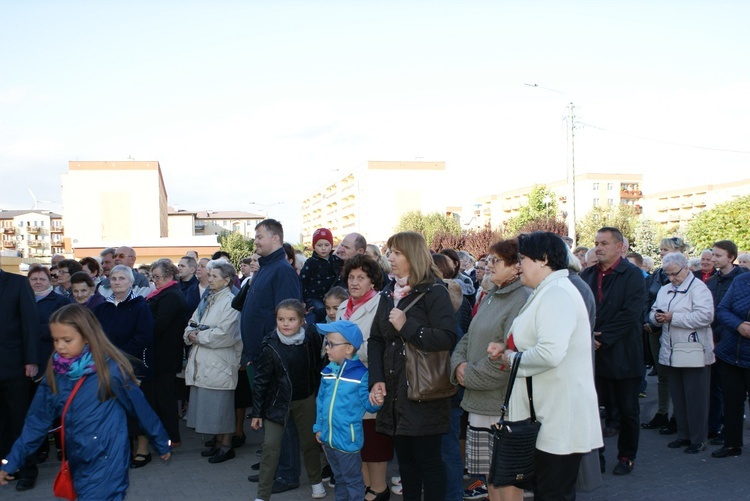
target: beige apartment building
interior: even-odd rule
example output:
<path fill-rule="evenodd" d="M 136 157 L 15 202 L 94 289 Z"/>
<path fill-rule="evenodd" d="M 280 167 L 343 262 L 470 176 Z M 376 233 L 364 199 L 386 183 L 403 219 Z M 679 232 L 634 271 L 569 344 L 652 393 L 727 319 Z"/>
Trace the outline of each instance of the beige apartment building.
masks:
<path fill-rule="evenodd" d="M 313 232 L 318 228 L 325 227 L 331 230 L 335 240 L 339 241 L 347 234 L 353 232 L 363 233 L 369 242 L 384 242 L 391 235 L 401 216 L 410 211 L 420 210 L 424 213 L 444 212 L 447 204 L 444 194 L 450 192 L 445 171 L 445 162 L 415 161 L 368 161 L 357 168 L 340 176 L 305 196 L 302 203 L 302 227 L 300 241 L 306 245 L 311 246 Z"/>
<path fill-rule="evenodd" d="M 64 230 L 62 215 L 46 210 L 0 210 L 0 233 L 1 246 L 0 250 L 4 255 L 25 258 L 36 258 L 49 257 L 55 254 L 61 254 L 65 252 Z"/>
<path fill-rule="evenodd" d="M 644 197 L 642 190 L 642 174 L 583 173 L 575 176 L 575 207 L 576 219 L 580 220 L 594 207 L 606 207 L 623 204 L 633 206 L 639 214 L 643 211 Z M 496 229 L 506 221 L 518 215 L 521 207 L 527 204 L 529 194 L 536 185 L 529 185 L 524 187 L 479 198 L 475 204 L 471 216 L 465 226 L 469 228 L 481 228 L 489 224 L 491 228 Z M 548 183 L 541 183 L 555 194 L 559 215 L 568 212 L 570 193 L 570 187 L 567 180 L 558 180 Z"/>
<path fill-rule="evenodd" d="M 693 217 L 702 211 L 743 196 L 750 195 L 750 178 L 740 181 L 717 184 L 697 186 L 648 194 L 646 198 L 646 213 L 651 219 L 668 228 L 677 228 L 678 232 L 683 232 L 687 229 L 687 225 Z"/>
<path fill-rule="evenodd" d="M 127 242 L 168 237 L 167 193 L 158 161 L 70 161 L 67 173 L 62 175 L 62 185 L 63 215 L 66 222 L 66 235 L 70 237 L 74 248 L 76 243 L 113 241 Z"/>

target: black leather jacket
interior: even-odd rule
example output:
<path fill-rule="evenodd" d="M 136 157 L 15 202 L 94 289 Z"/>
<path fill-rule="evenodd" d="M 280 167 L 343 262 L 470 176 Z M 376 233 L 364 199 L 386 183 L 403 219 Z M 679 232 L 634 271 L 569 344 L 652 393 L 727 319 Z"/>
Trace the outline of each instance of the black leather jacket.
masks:
<path fill-rule="evenodd" d="M 260 357 L 254 367 L 253 405 L 251 414 L 253 418 L 261 418 L 285 425 L 292 397 L 293 387 L 305 389 L 304 393 L 310 395 L 316 393 L 320 382 L 320 372 L 323 366 L 321 351 L 323 338 L 313 326 L 306 326 L 304 344 L 306 348 L 310 370 L 306 380 L 292 381 L 290 375 L 286 353 L 292 347 L 285 345 L 279 340 L 276 329 L 263 340 Z"/>

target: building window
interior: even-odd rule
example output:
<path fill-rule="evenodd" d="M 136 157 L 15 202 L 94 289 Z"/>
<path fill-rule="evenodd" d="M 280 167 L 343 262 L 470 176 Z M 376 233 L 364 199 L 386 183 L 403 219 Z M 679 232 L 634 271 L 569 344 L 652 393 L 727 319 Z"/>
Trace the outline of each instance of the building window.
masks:
<path fill-rule="evenodd" d="M 612 207 L 614 204 L 614 200 L 610 198 L 609 200 L 608 198 L 608 206 Z"/>
<path fill-rule="evenodd" d="M 608 191 L 610 191 L 614 190 L 614 183 L 608 183 L 607 186 Z"/>
<path fill-rule="evenodd" d="M 593 185 L 593 190 L 599 190 L 599 184 L 598 182 L 594 182 Z"/>
<path fill-rule="evenodd" d="M 599 198 L 593 198 L 593 206 L 597 207 L 598 205 L 599 207 Z"/>

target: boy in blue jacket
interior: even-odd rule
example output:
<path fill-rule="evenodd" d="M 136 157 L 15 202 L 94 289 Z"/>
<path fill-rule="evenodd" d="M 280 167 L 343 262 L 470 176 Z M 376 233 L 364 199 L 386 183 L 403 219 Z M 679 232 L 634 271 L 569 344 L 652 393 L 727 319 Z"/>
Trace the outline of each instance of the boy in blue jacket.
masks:
<path fill-rule="evenodd" d="M 356 354 L 363 341 L 362 332 L 356 324 L 349 321 L 342 320 L 325 324 L 317 324 L 318 331 L 326 336 L 325 349 L 330 362 L 321 372 L 322 378 L 316 403 L 317 417 L 313 430 L 318 441 L 323 447 L 336 479 L 335 496 L 336 501 L 362 501 L 366 493 L 361 469 L 362 465 L 360 453 L 364 440 L 362 421 L 365 411 L 376 412 L 382 407 L 383 395 L 378 396 L 377 407 L 371 404 L 369 398 L 367 369 Z"/>

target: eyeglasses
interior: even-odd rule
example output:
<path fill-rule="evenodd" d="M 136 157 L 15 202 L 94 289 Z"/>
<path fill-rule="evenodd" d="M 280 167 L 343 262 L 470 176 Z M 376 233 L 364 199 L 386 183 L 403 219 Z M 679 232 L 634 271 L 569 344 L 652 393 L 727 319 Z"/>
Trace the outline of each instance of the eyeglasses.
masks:
<path fill-rule="evenodd" d="M 488 256 L 486 259 L 486 263 L 490 265 L 494 265 L 498 262 L 503 261 L 503 259 L 499 257 L 495 256 Z"/>
<path fill-rule="evenodd" d="M 59 275 L 57 274 L 50 274 L 50 277 L 54 279 L 60 278 L 59 277 Z"/>
<path fill-rule="evenodd" d="M 60 269 L 59 271 L 58 269 L 58 275 L 56 276 L 67 274 L 70 272 L 64 269 Z"/>
<path fill-rule="evenodd" d="M 121 253 L 122 254 L 118 254 L 114 255 L 114 258 L 124 259 L 125 258 L 133 258 L 136 256 L 132 255 L 128 255 Z"/>
<path fill-rule="evenodd" d="M 165 277 L 159 275 L 153 274 L 151 274 L 151 280 L 154 281 L 161 280 Z"/>
<path fill-rule="evenodd" d="M 329 342 L 327 339 L 326 341 L 325 339 L 324 344 L 325 347 L 334 348 L 341 345 L 349 345 L 352 343 L 347 342 L 335 343 Z"/>
<path fill-rule="evenodd" d="M 677 272 L 673 273 L 665 272 L 665 274 L 669 277 L 675 277 L 681 273 L 685 268 L 683 265 Z"/>

